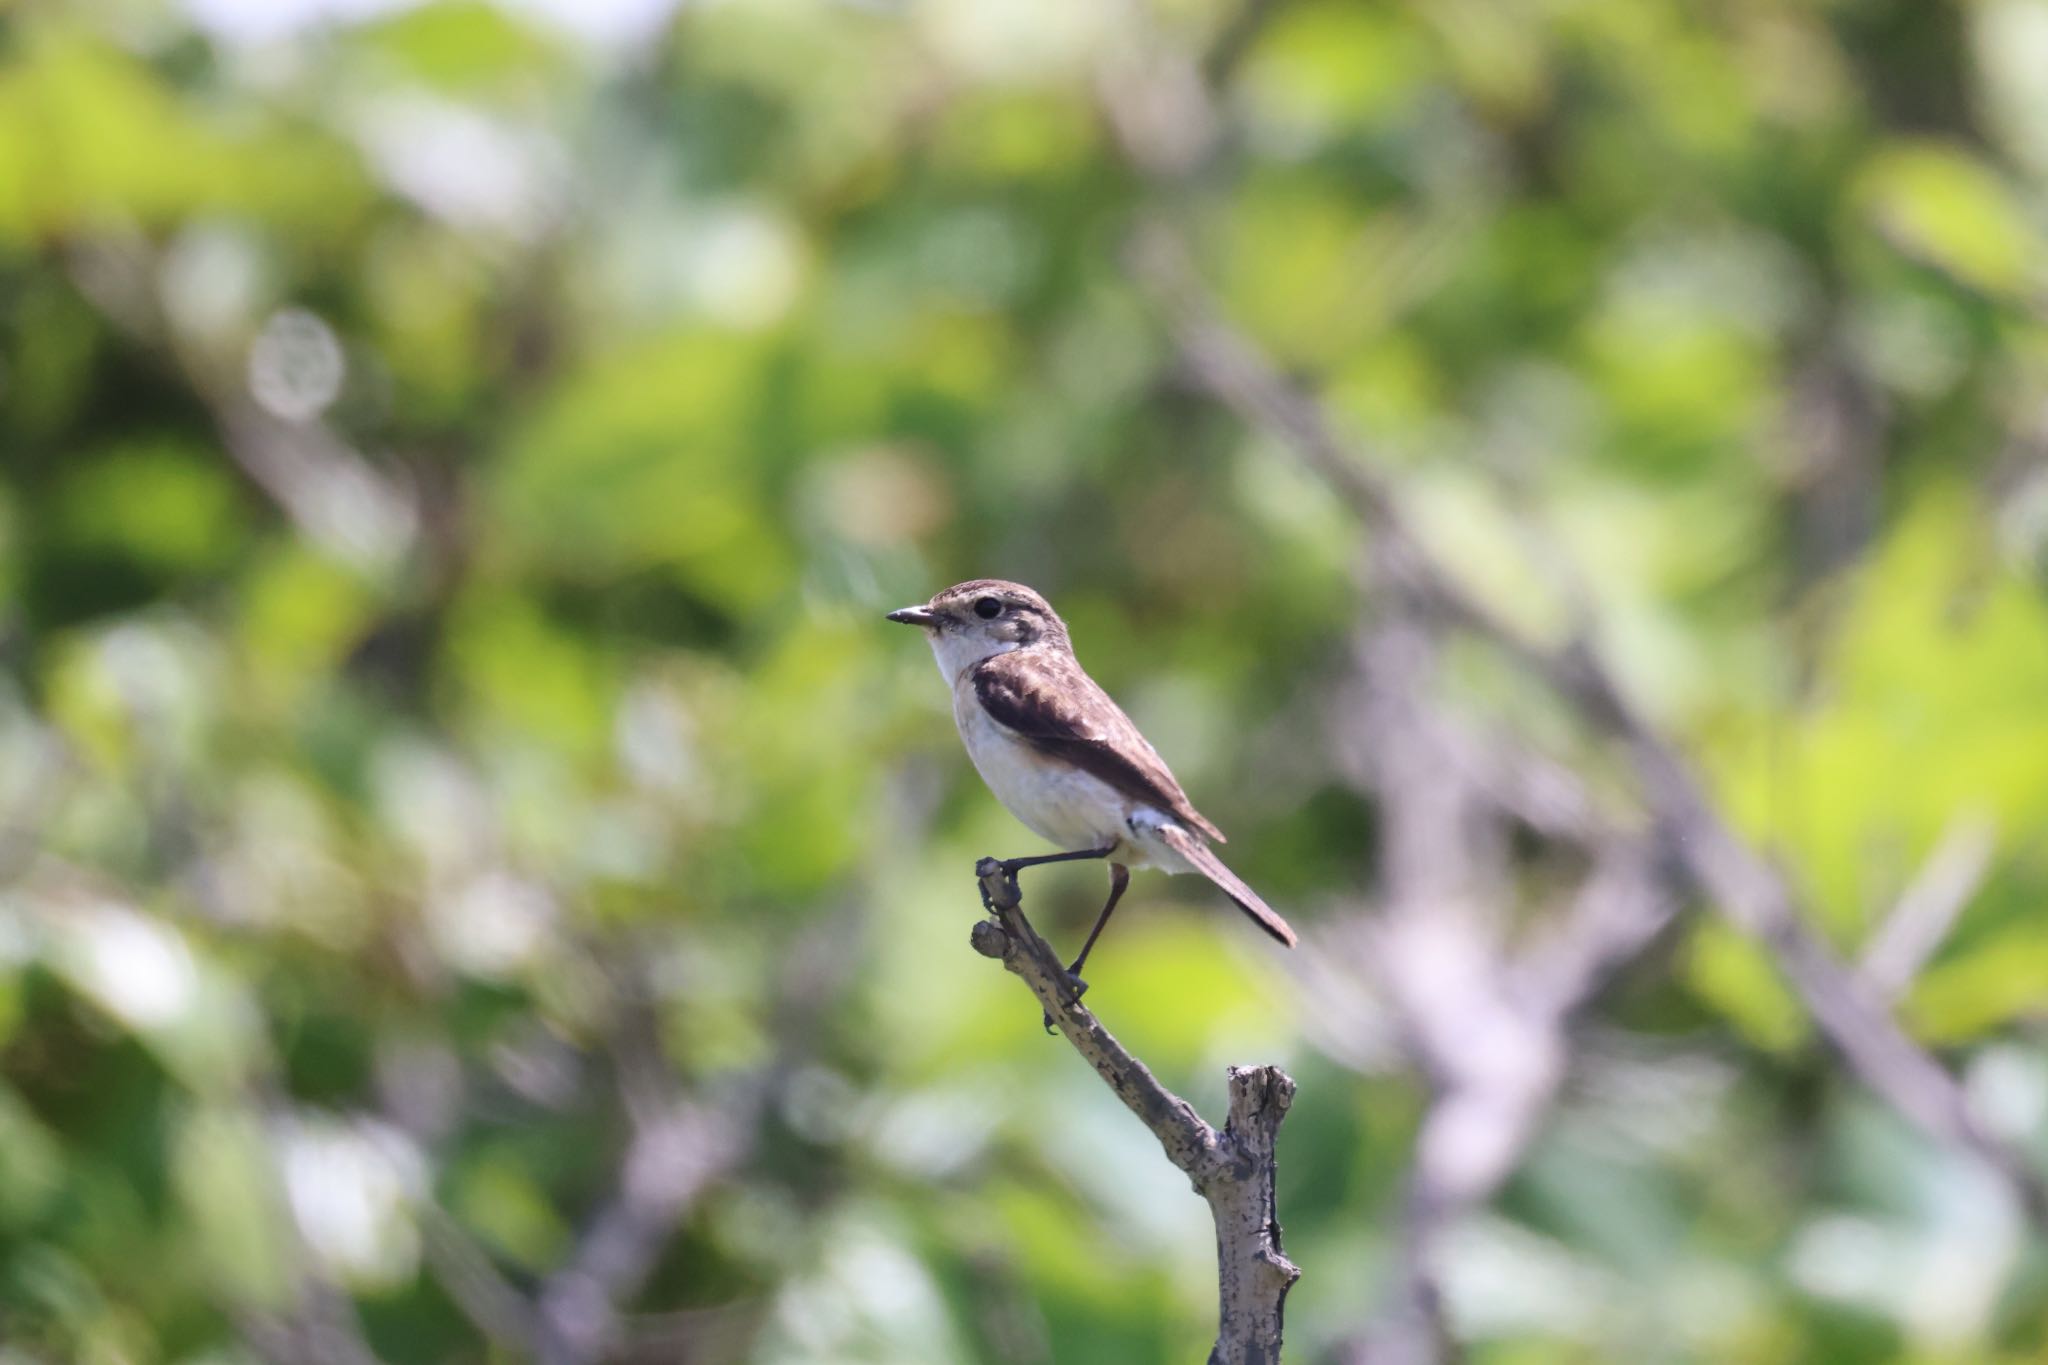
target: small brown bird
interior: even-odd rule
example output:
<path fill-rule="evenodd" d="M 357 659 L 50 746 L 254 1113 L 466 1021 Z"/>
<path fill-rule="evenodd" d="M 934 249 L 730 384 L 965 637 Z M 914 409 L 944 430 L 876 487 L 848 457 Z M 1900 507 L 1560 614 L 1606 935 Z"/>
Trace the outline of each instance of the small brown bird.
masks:
<path fill-rule="evenodd" d="M 1272 937 L 1291 947 L 1298 939 L 1288 924 L 1210 850 L 1208 841 L 1224 842 L 1223 834 L 1193 807 L 1165 763 L 1128 717 L 1079 665 L 1063 621 L 1037 592 L 1004 580 L 975 580 L 944 589 L 924 604 L 890 612 L 887 619 L 923 628 L 942 674 L 952 688 L 955 720 L 972 762 L 998 800 L 1026 826 L 1068 852 L 1007 860 L 1004 871 L 1051 862 L 1098 858 L 1110 859 L 1110 895 L 1069 972 L 1077 976 L 1128 884 L 1129 867 L 1156 867 L 1171 873 L 1196 872 L 1211 881 Z"/>

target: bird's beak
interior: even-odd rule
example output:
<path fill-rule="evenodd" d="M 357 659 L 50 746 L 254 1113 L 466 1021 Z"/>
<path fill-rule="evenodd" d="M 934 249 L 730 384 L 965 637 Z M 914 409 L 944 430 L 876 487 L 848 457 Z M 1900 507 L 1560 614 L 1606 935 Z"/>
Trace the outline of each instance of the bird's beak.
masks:
<path fill-rule="evenodd" d="M 907 607 L 887 613 L 886 619 L 899 623 L 923 627 L 932 627 L 937 625 L 939 618 L 923 604 Z"/>

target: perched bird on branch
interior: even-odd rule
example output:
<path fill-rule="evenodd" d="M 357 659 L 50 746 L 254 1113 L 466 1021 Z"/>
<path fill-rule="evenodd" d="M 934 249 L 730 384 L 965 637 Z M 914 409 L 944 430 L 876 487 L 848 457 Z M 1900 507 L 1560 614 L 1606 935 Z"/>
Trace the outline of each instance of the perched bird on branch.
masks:
<path fill-rule="evenodd" d="M 1069 973 L 1077 977 L 1128 884 L 1128 869 L 1148 867 L 1205 876 L 1272 937 L 1291 947 L 1298 941 L 1290 926 L 1208 848 L 1210 841 L 1223 842 L 1223 834 L 1194 808 L 1162 759 L 1122 710 L 1080 666 L 1064 623 L 1039 593 L 1014 582 L 989 579 L 961 583 L 937 593 L 927 603 L 890 612 L 889 620 L 922 628 L 953 694 L 954 717 L 970 758 L 992 792 L 1019 821 L 1066 852 L 1003 861 L 1004 874 L 1044 863 L 1100 858 L 1109 859 L 1110 894 Z"/>

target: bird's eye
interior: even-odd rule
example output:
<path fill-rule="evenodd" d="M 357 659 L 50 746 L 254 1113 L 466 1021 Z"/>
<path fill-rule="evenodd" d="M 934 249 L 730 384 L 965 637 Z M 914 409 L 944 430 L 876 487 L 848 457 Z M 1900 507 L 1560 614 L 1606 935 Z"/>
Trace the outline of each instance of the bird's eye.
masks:
<path fill-rule="evenodd" d="M 999 599 L 992 596 L 985 596 L 976 600 L 972 608 L 981 619 L 993 619 L 1001 614 L 1003 607 Z"/>

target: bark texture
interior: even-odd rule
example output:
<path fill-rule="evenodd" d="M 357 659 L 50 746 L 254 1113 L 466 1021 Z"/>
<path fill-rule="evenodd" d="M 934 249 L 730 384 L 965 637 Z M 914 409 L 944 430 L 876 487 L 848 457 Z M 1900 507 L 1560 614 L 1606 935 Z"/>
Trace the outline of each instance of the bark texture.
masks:
<path fill-rule="evenodd" d="M 1208 1365 L 1277 1365 L 1281 1358 L 1284 1301 L 1301 1272 L 1283 1255 L 1275 1195 L 1275 1138 L 1295 1093 L 1295 1082 L 1276 1066 L 1229 1068 L 1229 1117 L 1220 1131 L 1204 1120 L 1187 1101 L 1170 1091 L 1083 1006 L 1058 956 L 1023 916 L 1019 887 L 994 858 L 984 858 L 975 870 L 990 917 L 975 924 L 970 942 L 979 953 L 1000 961 L 1032 990 L 1048 1019 L 1157 1139 L 1169 1160 L 1183 1172 L 1210 1206 L 1218 1241 L 1219 1327 Z"/>

